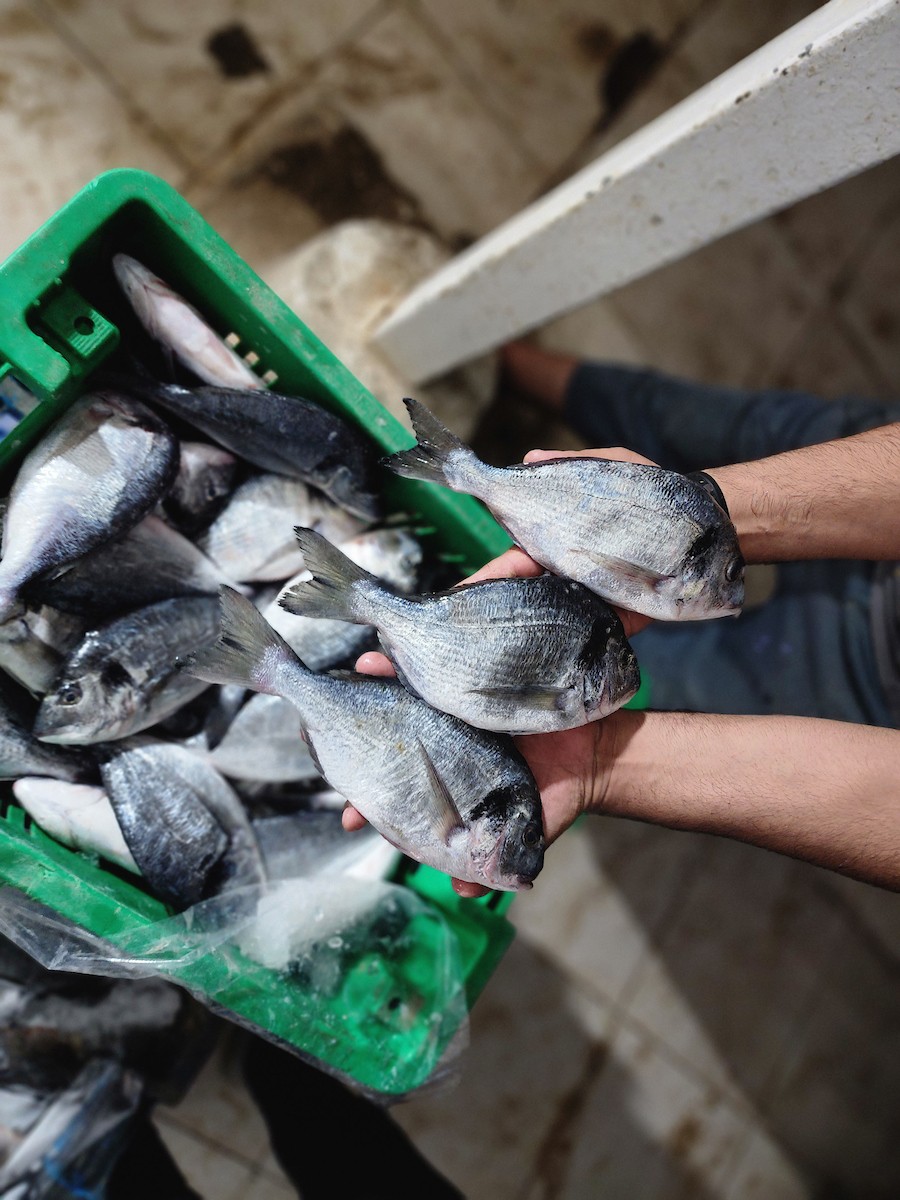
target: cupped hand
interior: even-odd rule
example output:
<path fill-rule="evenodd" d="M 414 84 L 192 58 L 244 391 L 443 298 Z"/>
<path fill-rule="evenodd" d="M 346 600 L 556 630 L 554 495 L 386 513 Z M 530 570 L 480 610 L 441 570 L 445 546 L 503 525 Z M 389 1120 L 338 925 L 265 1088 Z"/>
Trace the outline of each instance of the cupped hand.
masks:
<path fill-rule="evenodd" d="M 514 741 L 531 769 L 541 795 L 546 845 L 550 845 L 586 808 L 603 773 L 599 751 L 602 722 L 594 722 L 578 728 L 555 733 L 521 736 Z M 517 546 L 487 563 L 460 583 L 471 583 L 490 579 L 537 577 L 545 569 Z M 650 459 L 622 447 L 577 451 L 531 450 L 522 461 L 529 463 L 569 457 L 601 458 L 654 465 Z M 356 664 L 356 671 L 383 677 L 395 675 L 394 667 L 386 656 L 375 651 L 361 655 Z M 626 610 L 615 608 L 629 637 L 651 623 L 651 618 Z M 342 813 L 343 828 L 354 831 L 365 827 L 366 819 L 349 803 Z M 453 887 L 462 898 L 486 895 L 490 888 L 454 878 Z"/>

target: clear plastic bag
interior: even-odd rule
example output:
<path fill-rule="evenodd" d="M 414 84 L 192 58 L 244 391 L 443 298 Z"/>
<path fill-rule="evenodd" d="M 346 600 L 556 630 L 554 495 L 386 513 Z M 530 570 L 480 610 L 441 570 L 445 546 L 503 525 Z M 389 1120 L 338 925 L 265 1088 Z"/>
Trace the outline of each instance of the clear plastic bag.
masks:
<path fill-rule="evenodd" d="M 375 1100 L 388 1103 L 452 1081 L 458 1057 L 467 1043 L 467 1009 L 464 978 L 457 939 L 440 912 L 406 887 L 342 874 L 287 880 L 260 888 L 235 889 L 160 921 L 149 922 L 116 935 L 115 942 L 89 932 L 13 888 L 0 888 L 0 932 L 48 969 L 130 979 L 161 976 L 184 987 L 211 1009 L 297 1054 Z"/>
<path fill-rule="evenodd" d="M 28 1091 L 4 1090 L 1 1107 L 8 1150 L 0 1170 L 0 1196 L 5 1200 L 61 1200 L 78 1197 L 82 1200 L 102 1200 L 107 1179 L 125 1143 L 143 1091 L 138 1076 L 112 1061 L 98 1059 L 86 1064 L 68 1088 L 41 1101 Z"/>

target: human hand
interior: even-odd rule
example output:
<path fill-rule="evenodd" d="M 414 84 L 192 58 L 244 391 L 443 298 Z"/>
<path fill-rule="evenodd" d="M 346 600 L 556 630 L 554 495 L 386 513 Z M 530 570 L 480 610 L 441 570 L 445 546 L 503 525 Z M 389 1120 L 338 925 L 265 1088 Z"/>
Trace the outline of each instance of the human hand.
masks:
<path fill-rule="evenodd" d="M 531 769 L 541 794 L 546 845 L 550 844 L 585 810 L 594 781 L 602 775 L 602 761 L 598 756 L 600 737 L 599 722 L 557 733 L 532 735 L 515 739 L 517 746 Z M 543 573 L 544 568 L 517 546 L 484 565 L 460 583 L 470 583 L 490 579 L 535 577 Z M 524 462 L 529 463 L 564 457 L 593 457 L 655 465 L 648 459 L 625 448 L 615 447 L 601 450 L 569 451 L 534 450 L 525 455 Z M 357 672 L 384 677 L 396 675 L 393 666 L 385 655 L 375 652 L 361 655 L 356 664 Z M 616 608 L 628 637 L 651 623 L 651 618 Z M 365 818 L 349 803 L 342 814 L 343 828 L 352 832 L 366 826 Z M 487 894 L 489 888 L 454 878 L 453 887 L 461 897 L 475 897 Z"/>

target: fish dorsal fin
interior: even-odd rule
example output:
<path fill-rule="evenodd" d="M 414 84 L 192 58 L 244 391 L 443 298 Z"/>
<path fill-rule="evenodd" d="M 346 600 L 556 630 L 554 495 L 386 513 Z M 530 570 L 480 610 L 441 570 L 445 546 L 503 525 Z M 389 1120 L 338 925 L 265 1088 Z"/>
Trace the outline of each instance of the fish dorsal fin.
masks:
<path fill-rule="evenodd" d="M 445 844 L 449 842 L 451 834 L 457 829 L 465 829 L 464 823 L 454 800 L 446 784 L 439 773 L 421 740 L 417 739 L 419 750 L 424 763 L 431 786 L 435 823 Z"/>
<path fill-rule="evenodd" d="M 657 572 L 612 555 L 608 555 L 592 549 L 581 548 L 580 552 L 584 554 L 597 566 L 621 578 L 631 580 L 642 586 L 656 590 L 664 583 L 673 578 L 673 576 Z"/>

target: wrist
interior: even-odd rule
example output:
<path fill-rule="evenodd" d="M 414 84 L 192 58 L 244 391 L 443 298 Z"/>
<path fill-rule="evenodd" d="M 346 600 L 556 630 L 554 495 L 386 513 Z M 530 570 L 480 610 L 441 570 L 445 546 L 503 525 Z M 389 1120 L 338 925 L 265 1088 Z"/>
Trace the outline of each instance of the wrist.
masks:
<path fill-rule="evenodd" d="M 771 478 L 767 462 L 759 462 L 714 468 L 707 471 L 723 492 L 744 558 L 749 563 L 773 562 L 798 557 L 796 547 L 802 544 L 809 528 L 809 505 L 791 491 L 787 493 L 776 479 Z"/>

